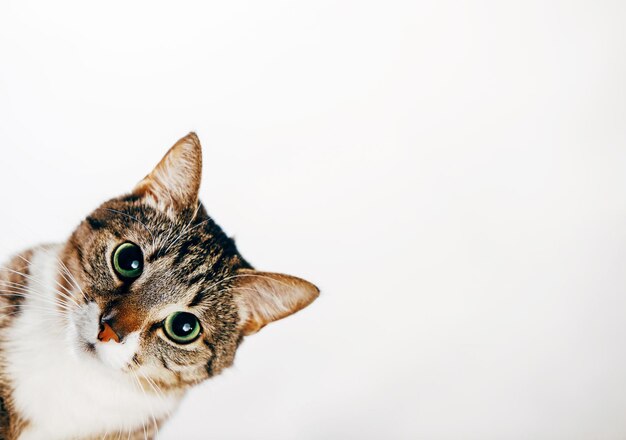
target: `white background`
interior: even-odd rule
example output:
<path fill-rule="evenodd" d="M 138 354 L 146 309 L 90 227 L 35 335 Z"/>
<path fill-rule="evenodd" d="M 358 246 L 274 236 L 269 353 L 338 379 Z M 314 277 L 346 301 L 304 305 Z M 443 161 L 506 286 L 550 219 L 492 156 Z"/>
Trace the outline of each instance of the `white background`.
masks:
<path fill-rule="evenodd" d="M 241 348 L 234 368 L 193 391 L 160 436 L 164 439 L 617 439 L 626 437 L 626 30 L 626 5 L 621 1 L 377 1 L 85 2 L 19 0 L 0 3 L 0 253 L 3 257 L 41 241 L 62 241 L 89 211 L 106 199 L 132 189 L 174 141 L 194 129 L 204 143 L 205 161 L 202 197 L 215 219 L 236 238 L 241 251 L 256 267 L 303 276 L 321 286 L 324 295 L 308 309 L 249 338 Z"/>

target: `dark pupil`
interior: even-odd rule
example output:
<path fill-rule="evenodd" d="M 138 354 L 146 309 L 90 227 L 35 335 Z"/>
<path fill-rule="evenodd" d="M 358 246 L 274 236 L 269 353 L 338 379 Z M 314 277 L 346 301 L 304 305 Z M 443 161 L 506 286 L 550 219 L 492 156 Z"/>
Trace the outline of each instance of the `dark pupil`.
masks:
<path fill-rule="evenodd" d="M 195 328 L 197 319 L 195 316 L 189 313 L 183 312 L 174 317 L 172 324 L 172 330 L 174 334 L 180 337 L 185 337 L 192 333 Z"/>
<path fill-rule="evenodd" d="M 125 271 L 132 272 L 140 270 L 142 266 L 143 258 L 141 251 L 137 246 L 129 246 L 129 247 L 122 249 L 118 257 L 118 264 L 121 269 Z"/>

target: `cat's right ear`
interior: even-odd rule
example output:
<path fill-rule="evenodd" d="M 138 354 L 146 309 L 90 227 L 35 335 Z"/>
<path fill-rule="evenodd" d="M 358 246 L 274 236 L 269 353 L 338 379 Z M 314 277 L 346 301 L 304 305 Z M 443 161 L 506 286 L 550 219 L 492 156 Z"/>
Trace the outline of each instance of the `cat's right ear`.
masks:
<path fill-rule="evenodd" d="M 202 170 L 202 154 L 200 142 L 195 133 L 190 133 L 175 144 L 167 153 L 159 163 L 133 190 L 133 194 L 143 198 L 148 203 L 164 211 L 172 210 L 179 211 L 197 206 Z"/>
<path fill-rule="evenodd" d="M 302 309 L 310 304 L 319 296 L 320 292 L 318 288 L 309 282 L 299 278 L 282 274 L 255 271 L 251 269 L 241 269 L 234 278 L 238 278 L 233 289 L 239 310 L 239 326 L 244 336 L 254 334 L 269 323 L 286 317 Z"/>

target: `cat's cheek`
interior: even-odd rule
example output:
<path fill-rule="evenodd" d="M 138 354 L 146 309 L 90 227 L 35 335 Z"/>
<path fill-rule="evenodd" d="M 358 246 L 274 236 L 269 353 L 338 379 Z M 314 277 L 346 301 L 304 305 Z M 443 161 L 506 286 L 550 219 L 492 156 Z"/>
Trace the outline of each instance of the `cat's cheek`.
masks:
<path fill-rule="evenodd" d="M 139 347 L 139 338 L 140 332 L 136 331 L 129 334 L 124 338 L 123 342 L 119 343 L 114 341 L 102 342 L 97 342 L 95 345 L 96 356 L 107 366 L 116 370 L 125 370 L 132 364 L 133 358 Z"/>
<path fill-rule="evenodd" d="M 69 338 L 70 344 L 74 344 L 79 351 L 84 351 L 90 347 L 93 347 L 96 342 L 99 328 L 100 307 L 94 302 L 88 304 L 75 309 L 70 313 L 69 322 Z"/>

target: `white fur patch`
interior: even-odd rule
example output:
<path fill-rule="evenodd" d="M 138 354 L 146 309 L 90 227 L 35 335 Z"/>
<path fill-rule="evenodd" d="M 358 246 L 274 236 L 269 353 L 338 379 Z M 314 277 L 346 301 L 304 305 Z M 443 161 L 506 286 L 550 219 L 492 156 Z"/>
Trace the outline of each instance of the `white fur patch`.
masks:
<path fill-rule="evenodd" d="M 114 342 L 102 343 L 97 341 L 99 311 L 95 303 L 83 307 L 68 321 L 51 305 L 56 293 L 57 259 L 58 249 L 35 252 L 32 261 L 29 292 L 21 313 L 4 335 L 8 339 L 3 348 L 8 361 L 7 372 L 14 387 L 14 402 L 18 411 L 31 422 L 27 430 L 20 436 L 20 440 L 56 440 L 103 435 L 104 433 L 139 429 L 172 412 L 179 404 L 179 397 L 158 395 L 142 391 L 130 375 L 119 370 L 132 358 L 137 346 L 139 334 L 129 335 L 123 345 Z M 80 344 L 95 344 L 97 357 L 82 350 Z"/>
<path fill-rule="evenodd" d="M 96 345 L 96 351 L 97 355 L 105 364 L 110 366 L 111 368 L 120 370 L 127 366 L 131 361 L 138 347 L 139 332 L 134 332 L 127 335 L 121 344 L 114 341 L 110 341 L 105 343 L 99 342 Z"/>

